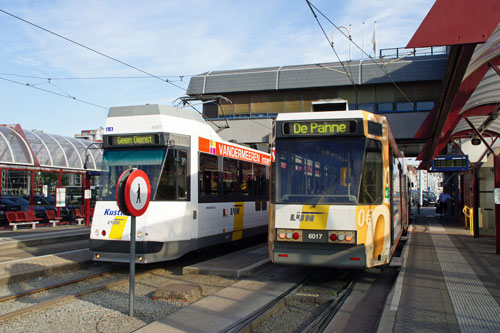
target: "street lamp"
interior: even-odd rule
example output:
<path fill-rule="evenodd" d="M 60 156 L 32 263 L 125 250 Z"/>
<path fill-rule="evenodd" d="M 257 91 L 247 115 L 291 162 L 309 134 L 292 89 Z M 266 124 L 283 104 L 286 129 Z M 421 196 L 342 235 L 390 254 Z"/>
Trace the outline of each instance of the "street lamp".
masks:
<path fill-rule="evenodd" d="M 347 33 L 347 34 L 349 41 L 349 60 L 350 62 L 352 57 L 351 54 L 352 40 L 350 28 L 348 28 L 344 26 L 337 26 L 332 33 L 332 38 L 331 45 L 333 49 L 334 43 L 334 35 L 335 31 L 340 30 L 342 27 Z M 351 25 L 348 26 L 351 27 Z"/>

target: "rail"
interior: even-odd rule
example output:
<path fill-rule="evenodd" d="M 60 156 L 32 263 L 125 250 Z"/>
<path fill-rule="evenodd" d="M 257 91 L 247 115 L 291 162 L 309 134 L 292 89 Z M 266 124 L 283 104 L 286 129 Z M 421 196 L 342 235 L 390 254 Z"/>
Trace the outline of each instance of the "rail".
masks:
<path fill-rule="evenodd" d="M 319 269 L 315 269 L 308 274 L 299 282 L 295 285 L 291 287 L 282 294 L 248 316 L 237 321 L 230 326 L 221 331 L 225 333 L 251 332 L 257 329 L 261 322 L 274 315 L 283 308 L 287 307 L 291 303 L 293 298 L 300 298 L 317 297 L 320 295 L 306 294 L 299 293 L 305 286 L 316 278 L 315 275 Z M 355 284 L 359 277 L 359 271 L 352 271 L 342 273 L 337 279 L 338 280 L 348 277 L 350 282 L 345 286 L 339 292 L 335 294 L 331 300 L 326 301 L 327 305 L 323 311 L 309 322 L 301 332 L 322 332 L 332 319 L 352 291 Z M 318 301 L 315 306 L 319 306 L 320 302 Z"/>
<path fill-rule="evenodd" d="M 379 50 L 379 57 L 383 59 L 392 58 L 399 58 L 409 56 L 429 56 L 443 54 L 447 54 L 448 50 L 446 46 L 431 46 L 433 47 L 421 48 L 387 48 Z"/>

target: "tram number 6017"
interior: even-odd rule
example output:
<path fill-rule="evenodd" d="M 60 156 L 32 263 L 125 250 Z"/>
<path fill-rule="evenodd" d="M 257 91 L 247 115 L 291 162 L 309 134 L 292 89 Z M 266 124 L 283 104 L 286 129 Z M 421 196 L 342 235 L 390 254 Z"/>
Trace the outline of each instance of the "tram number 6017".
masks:
<path fill-rule="evenodd" d="M 321 240 L 322 236 L 322 234 L 321 234 L 312 233 L 308 235 L 308 239 L 313 240 Z"/>
<path fill-rule="evenodd" d="M 304 234 L 304 238 L 306 241 L 313 242 L 323 242 L 327 241 L 327 236 L 326 232 L 322 231 L 306 231 L 305 229 Z"/>

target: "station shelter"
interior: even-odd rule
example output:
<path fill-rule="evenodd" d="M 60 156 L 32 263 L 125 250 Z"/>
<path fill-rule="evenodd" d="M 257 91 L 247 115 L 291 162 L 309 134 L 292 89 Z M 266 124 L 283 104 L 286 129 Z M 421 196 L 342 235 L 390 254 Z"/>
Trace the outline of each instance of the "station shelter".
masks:
<path fill-rule="evenodd" d="M 500 158 L 498 146 L 500 133 L 500 8 L 497 0 L 486 0 L 478 2 L 443 0 L 438 0 L 434 5 L 408 44 L 407 48 L 438 46 L 449 46 L 449 57 L 438 100 L 414 137 L 426 140 L 426 144 L 417 159 L 422 161 L 419 168 L 428 171 L 438 155 L 447 155 L 451 153 L 470 156 L 472 151 L 479 152 L 479 157 L 470 160 L 468 171 L 459 173 L 459 180 L 455 182 L 454 198 L 458 201 L 456 206 L 457 218 L 462 220 L 470 229 L 472 234 L 477 238 L 485 225 L 493 229 L 496 236 L 496 253 L 500 255 Z"/>
<path fill-rule="evenodd" d="M 17 210 L 32 211 L 37 218 L 47 219 L 46 210 L 54 210 L 58 219 L 70 222 L 76 219 L 83 219 L 88 226 L 98 192 L 98 188 L 102 158 L 101 143 L 97 142 L 24 129 L 18 124 L 15 125 L 0 125 L 0 172 L 1 176 L 0 191 L 0 199 L 2 203 L 0 214 L 0 224 L 6 225 L 6 211 Z"/>

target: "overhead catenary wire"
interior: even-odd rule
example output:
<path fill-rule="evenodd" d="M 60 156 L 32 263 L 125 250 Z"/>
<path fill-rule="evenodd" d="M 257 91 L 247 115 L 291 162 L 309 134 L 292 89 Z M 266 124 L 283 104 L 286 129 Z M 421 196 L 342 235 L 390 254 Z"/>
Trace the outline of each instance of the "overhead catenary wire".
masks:
<path fill-rule="evenodd" d="M 41 88 L 29 83 L 24 83 L 9 79 L 0 76 L 0 80 L 8 81 L 9 82 L 20 85 L 25 86 L 42 91 L 53 94 L 59 96 L 67 98 L 83 103 L 90 105 L 107 110 L 108 108 L 77 98 L 68 94 L 64 92 L 64 94 L 59 93 L 45 89 Z"/>
<path fill-rule="evenodd" d="M 49 77 L 48 82 L 48 84 L 54 87 L 58 90 L 65 94 L 69 97 L 73 97 L 71 95 L 53 83 L 51 79 Z"/>
<path fill-rule="evenodd" d="M 319 20 L 315 12 L 312 7 L 312 4 L 307 0 L 306 0 L 307 4 L 308 4 L 311 11 L 318 24 L 329 44 L 332 50 L 335 54 L 341 65 L 344 71 L 351 82 L 356 92 L 358 92 L 357 88 L 351 74 L 347 72 L 347 68 L 346 70 L 344 63 L 341 60 L 333 45 L 333 44 L 330 40 Z"/>
<path fill-rule="evenodd" d="M 36 76 L 10 73 L 0 72 L 0 75 L 9 76 L 28 78 L 45 80 L 49 79 L 54 80 L 109 80 L 132 79 L 154 79 L 150 76 L 114 76 L 92 77 L 49 77 L 51 78 Z M 183 78 L 188 77 L 196 76 L 196 74 L 192 75 L 157 75 L 161 78 L 180 78 L 177 80 L 168 80 L 171 82 L 185 82 Z"/>
<path fill-rule="evenodd" d="M 6 11 L 0 8 L 0 12 L 10 16 L 44 31 L 56 36 L 69 42 L 79 46 L 114 61 L 152 77 L 160 80 L 178 88 L 185 91 L 185 88 L 177 85 L 167 79 L 164 79 L 156 75 L 150 73 L 139 68 L 124 62 L 116 58 L 110 56 L 103 53 L 71 39 L 54 32 L 41 26 L 26 20 L 20 17 Z"/>
<path fill-rule="evenodd" d="M 385 67 L 383 61 L 380 65 L 372 56 L 365 52 L 363 48 L 353 41 L 351 36 L 347 36 L 341 29 L 322 12 L 308 0 L 305 0 L 314 16 L 316 20 L 328 41 L 331 46 L 330 41 L 323 28 L 316 14 L 316 11 L 332 25 L 341 32 L 340 33 L 346 37 L 356 47 L 365 55 L 372 60 L 374 64 L 382 70 L 392 83 L 398 90 L 407 101 L 412 105 L 414 104 L 407 96 L 397 84 L 392 77 Z"/>

